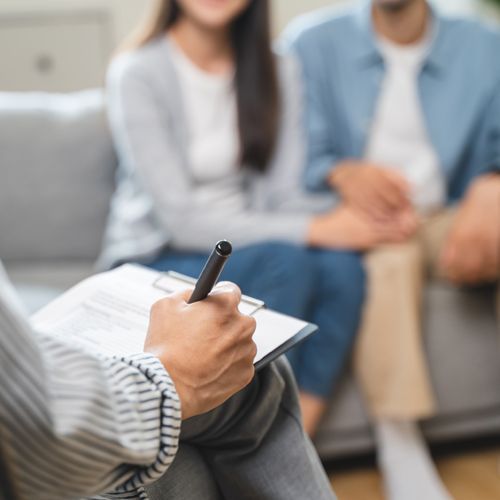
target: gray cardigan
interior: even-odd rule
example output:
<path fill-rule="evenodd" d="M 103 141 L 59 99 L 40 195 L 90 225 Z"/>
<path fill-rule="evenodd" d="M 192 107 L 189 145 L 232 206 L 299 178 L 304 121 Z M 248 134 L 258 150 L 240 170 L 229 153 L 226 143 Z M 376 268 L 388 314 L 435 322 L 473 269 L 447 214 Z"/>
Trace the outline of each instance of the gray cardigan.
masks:
<path fill-rule="evenodd" d="M 120 162 L 117 178 L 117 188 L 112 203 L 101 264 L 106 267 L 120 261 L 152 259 L 167 247 L 183 251 L 208 252 L 219 238 L 229 238 L 236 247 L 267 241 L 281 241 L 304 244 L 312 211 L 324 209 L 332 199 L 313 199 L 302 191 L 302 174 L 305 158 L 304 135 L 301 110 L 302 94 L 298 69 L 293 59 L 278 56 L 282 98 L 281 129 L 273 160 L 265 174 L 255 174 L 246 169 L 235 169 L 234 173 L 202 187 L 191 177 L 187 154 L 189 146 L 180 85 L 172 63 L 170 42 L 163 36 L 136 51 L 119 56 L 112 64 L 108 74 L 108 110 L 111 127 Z M 207 189 L 211 199 L 230 193 L 235 199 L 223 213 L 207 203 Z"/>

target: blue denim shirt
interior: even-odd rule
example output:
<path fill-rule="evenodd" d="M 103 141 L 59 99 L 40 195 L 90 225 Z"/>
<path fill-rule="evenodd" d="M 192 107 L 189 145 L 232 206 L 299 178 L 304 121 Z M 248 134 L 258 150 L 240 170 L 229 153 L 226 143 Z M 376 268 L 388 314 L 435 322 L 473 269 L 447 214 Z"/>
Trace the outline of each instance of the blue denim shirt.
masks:
<path fill-rule="evenodd" d="M 323 10 L 300 18 L 287 29 L 282 40 L 285 50 L 293 50 L 301 61 L 305 85 L 309 146 L 308 163 L 305 173 L 305 182 L 308 188 L 315 191 L 327 190 L 326 177 L 337 162 L 347 158 L 362 158 L 364 152 L 384 74 L 384 61 L 377 47 L 373 29 L 370 2 L 364 1 L 357 9 L 339 14 L 337 10 Z M 430 51 L 419 76 L 419 87 L 421 102 L 429 136 L 440 161 L 440 165 L 447 180 L 449 202 L 459 199 L 472 179 L 478 175 L 495 169 L 500 171 L 500 33 L 473 20 L 440 17 L 436 12 L 431 11 L 434 18 L 434 37 Z"/>

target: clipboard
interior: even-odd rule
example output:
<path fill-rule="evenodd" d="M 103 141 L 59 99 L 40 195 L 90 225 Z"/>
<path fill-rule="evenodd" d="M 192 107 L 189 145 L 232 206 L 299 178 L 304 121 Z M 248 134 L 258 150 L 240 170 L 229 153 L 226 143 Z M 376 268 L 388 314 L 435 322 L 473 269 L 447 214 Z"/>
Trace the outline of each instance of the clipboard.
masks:
<path fill-rule="evenodd" d="M 173 293 L 175 290 L 168 286 L 168 278 L 173 278 L 173 279 L 184 283 L 189 286 L 194 286 L 196 283 L 196 279 L 174 271 L 168 271 L 158 277 L 153 283 L 153 287 L 162 290 L 167 293 Z M 259 310 L 266 307 L 265 303 L 263 301 L 250 297 L 246 295 L 242 295 L 241 302 L 248 307 L 248 311 L 252 312 L 246 312 L 248 315 L 252 315 Z"/>
<path fill-rule="evenodd" d="M 126 356 L 142 352 L 149 321 L 149 310 L 155 302 L 174 292 L 184 290 L 194 284 L 193 278 L 173 272 L 162 274 L 138 265 L 128 264 L 85 280 L 66 292 L 32 316 L 33 325 L 40 331 L 56 337 L 63 337 L 67 340 L 110 356 Z M 254 364 L 256 370 L 260 370 L 288 350 L 302 342 L 319 329 L 316 325 L 271 310 L 265 307 L 265 302 L 243 295 L 239 310 L 244 314 L 252 315 L 256 320 L 257 325 L 254 337 L 258 352 Z"/>
<path fill-rule="evenodd" d="M 310 336 L 318 331 L 318 325 L 309 322 L 306 326 L 291 338 L 273 351 L 268 354 L 259 361 L 254 364 L 255 370 L 258 371 L 263 368 L 276 359 L 281 356 L 294 347 L 295 347 L 305 341 Z"/>
<path fill-rule="evenodd" d="M 264 357 L 255 364 L 255 370 L 258 371 L 285 353 L 292 348 L 300 344 L 313 334 L 318 331 L 318 326 L 312 323 L 308 323 L 292 337 Z M 153 286 L 168 293 L 174 292 L 166 283 L 165 276 L 183 282 L 187 285 L 192 286 L 196 285 L 196 279 L 174 271 L 168 271 L 157 278 L 153 284 Z M 242 303 L 254 308 L 248 315 L 254 316 L 259 310 L 267 308 L 266 304 L 262 301 L 243 294 L 241 299 Z"/>

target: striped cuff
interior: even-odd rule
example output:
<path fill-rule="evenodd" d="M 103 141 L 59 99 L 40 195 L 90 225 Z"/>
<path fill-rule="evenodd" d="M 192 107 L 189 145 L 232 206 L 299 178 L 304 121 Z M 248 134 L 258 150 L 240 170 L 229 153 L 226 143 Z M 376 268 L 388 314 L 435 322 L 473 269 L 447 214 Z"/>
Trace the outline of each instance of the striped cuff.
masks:
<path fill-rule="evenodd" d="M 181 425 L 181 407 L 179 398 L 174 385 L 169 375 L 159 360 L 151 354 L 142 353 L 120 359 L 140 371 L 157 387 L 161 394 L 160 446 L 156 460 L 152 465 L 140 468 L 126 483 L 116 490 L 116 493 L 135 492 L 139 493 L 139 499 L 144 485 L 157 481 L 165 473 L 175 457 L 178 448 Z"/>

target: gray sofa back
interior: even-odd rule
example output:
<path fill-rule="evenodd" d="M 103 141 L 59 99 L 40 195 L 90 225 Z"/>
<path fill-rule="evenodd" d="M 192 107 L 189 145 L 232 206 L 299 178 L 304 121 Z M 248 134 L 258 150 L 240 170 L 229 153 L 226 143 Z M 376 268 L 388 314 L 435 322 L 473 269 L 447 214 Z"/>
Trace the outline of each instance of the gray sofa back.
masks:
<path fill-rule="evenodd" d="M 78 93 L 59 95 L 40 93 L 0 93 L 0 259 L 12 262 L 51 260 L 94 260 L 98 255 L 111 197 L 116 160 L 104 112 L 104 99 L 102 90 L 92 90 Z"/>

